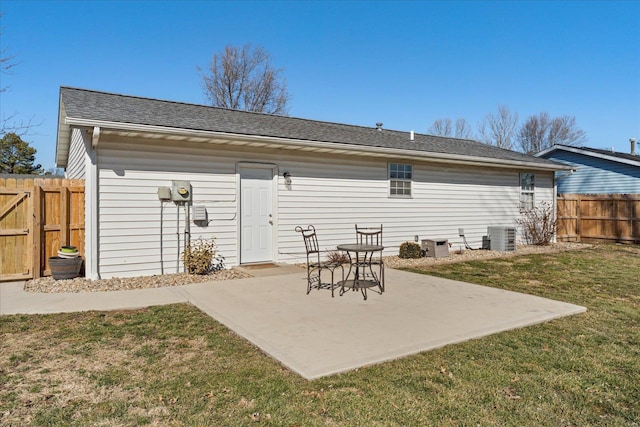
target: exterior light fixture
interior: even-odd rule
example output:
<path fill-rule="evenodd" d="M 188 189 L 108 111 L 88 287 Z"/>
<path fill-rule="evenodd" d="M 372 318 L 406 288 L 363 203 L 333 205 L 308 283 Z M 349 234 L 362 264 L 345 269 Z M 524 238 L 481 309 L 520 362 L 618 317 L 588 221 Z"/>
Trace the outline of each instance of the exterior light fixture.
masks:
<path fill-rule="evenodd" d="M 283 178 L 285 179 L 285 183 L 286 185 L 290 185 L 291 183 L 291 176 L 290 172 L 286 171 L 283 174 Z"/>

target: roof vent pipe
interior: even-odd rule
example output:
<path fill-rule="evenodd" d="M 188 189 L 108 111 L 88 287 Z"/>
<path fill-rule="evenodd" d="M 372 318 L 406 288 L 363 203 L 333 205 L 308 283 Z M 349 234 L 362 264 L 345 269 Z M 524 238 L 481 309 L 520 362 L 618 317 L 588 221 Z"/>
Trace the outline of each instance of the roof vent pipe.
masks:
<path fill-rule="evenodd" d="M 410 132 L 410 141 L 414 141 L 414 132 L 412 129 Z"/>
<path fill-rule="evenodd" d="M 636 155 L 636 140 L 635 138 L 631 138 L 629 139 L 630 143 L 630 149 L 631 155 Z"/>
<path fill-rule="evenodd" d="M 382 129 L 383 123 L 381 122 L 377 122 L 376 124 L 376 128 L 378 131 L 382 131 Z"/>

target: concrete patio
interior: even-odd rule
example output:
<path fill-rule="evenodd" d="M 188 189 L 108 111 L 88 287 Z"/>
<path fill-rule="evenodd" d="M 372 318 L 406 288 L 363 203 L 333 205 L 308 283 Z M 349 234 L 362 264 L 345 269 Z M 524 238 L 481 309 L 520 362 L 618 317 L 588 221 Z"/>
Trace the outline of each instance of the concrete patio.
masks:
<path fill-rule="evenodd" d="M 313 379 L 370 365 L 507 330 L 523 327 L 586 311 L 584 307 L 539 297 L 391 269 L 386 270 L 386 292 L 381 295 L 371 292 L 367 301 L 356 291 L 332 298 L 329 291 L 312 291 L 309 295 L 305 294 L 306 271 L 291 265 L 277 270 L 251 271 L 258 277 L 155 289 L 74 294 L 30 294 L 22 291 L 19 284 L 0 284 L 0 314 L 69 312 L 74 311 L 128 309 L 153 305 L 189 302 L 251 342 L 285 366 L 307 379 Z"/>

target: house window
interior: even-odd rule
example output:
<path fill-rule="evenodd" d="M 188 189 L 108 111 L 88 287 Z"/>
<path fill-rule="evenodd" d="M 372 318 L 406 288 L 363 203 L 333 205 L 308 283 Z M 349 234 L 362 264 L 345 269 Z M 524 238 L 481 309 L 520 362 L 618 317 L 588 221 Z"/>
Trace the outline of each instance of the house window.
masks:
<path fill-rule="evenodd" d="M 390 196 L 401 197 L 411 197 L 412 171 L 412 165 L 405 164 L 389 163 L 389 169 L 390 191 Z"/>
<path fill-rule="evenodd" d="M 521 191 L 520 198 L 520 210 L 529 210 L 534 208 L 535 202 L 535 174 L 531 173 L 520 173 L 520 187 Z"/>

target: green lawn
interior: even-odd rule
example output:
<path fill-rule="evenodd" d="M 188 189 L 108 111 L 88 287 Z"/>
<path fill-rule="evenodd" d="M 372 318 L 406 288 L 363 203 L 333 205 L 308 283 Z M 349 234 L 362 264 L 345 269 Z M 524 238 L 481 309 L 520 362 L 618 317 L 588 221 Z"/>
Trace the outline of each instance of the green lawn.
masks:
<path fill-rule="evenodd" d="M 284 426 L 408 426 L 441 425 L 640 426 L 640 247 L 607 245 L 579 251 L 433 266 L 423 273 L 538 295 L 586 306 L 586 313 L 439 349 L 398 360 L 310 382 L 300 378 L 215 321 L 188 305 L 175 305 L 132 311 L 0 317 L 0 426 L 128 426 L 132 425 L 211 426 L 271 425 Z"/>

